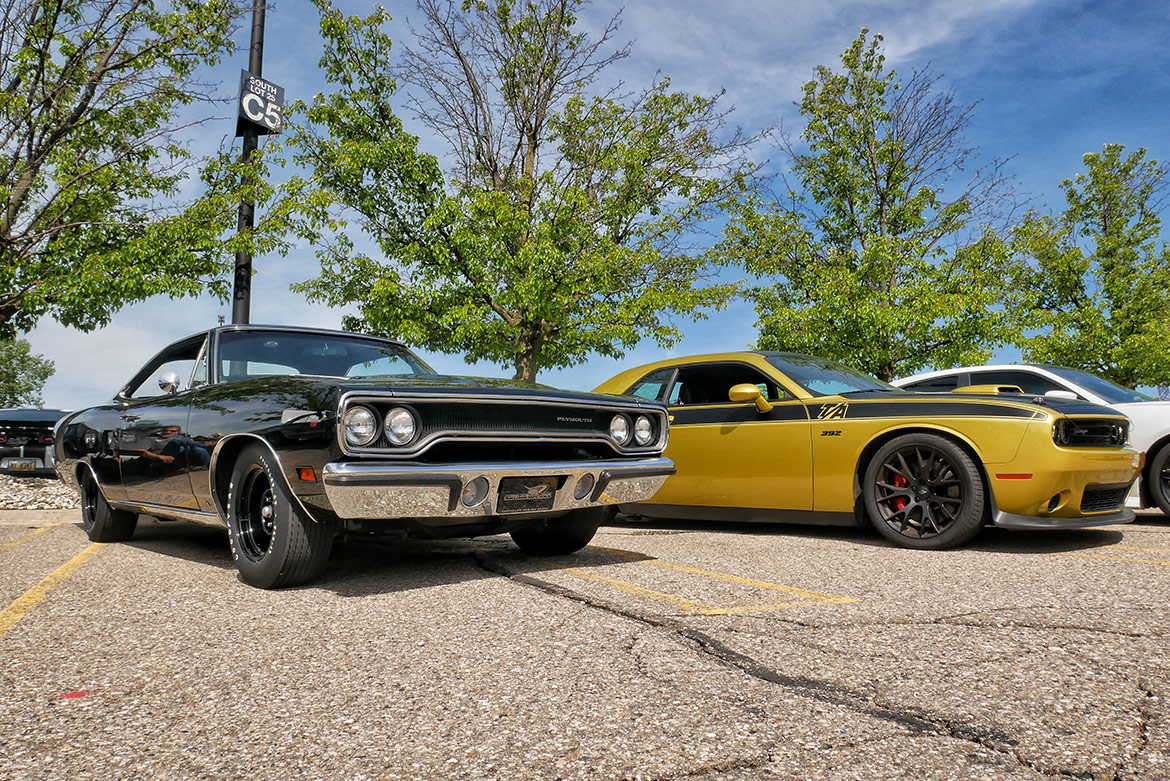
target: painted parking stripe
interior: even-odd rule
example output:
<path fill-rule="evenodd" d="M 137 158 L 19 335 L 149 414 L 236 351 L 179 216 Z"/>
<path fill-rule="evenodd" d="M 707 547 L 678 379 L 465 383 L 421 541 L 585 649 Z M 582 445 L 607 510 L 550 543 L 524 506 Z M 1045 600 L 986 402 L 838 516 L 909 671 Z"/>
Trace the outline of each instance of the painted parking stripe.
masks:
<path fill-rule="evenodd" d="M 50 524 L 44 526 L 38 527 L 19 537 L 6 543 L 0 544 L 0 553 L 3 553 L 16 547 L 24 543 L 41 534 L 63 525 L 71 525 L 69 524 Z"/>
<path fill-rule="evenodd" d="M 678 564 L 667 562 L 620 550 L 589 545 L 590 548 L 644 563 L 675 570 L 724 580 L 763 589 L 778 591 L 814 600 L 838 603 L 847 603 L 860 601 L 853 598 L 843 597 L 786 586 Z"/>
<path fill-rule="evenodd" d="M 639 563 L 646 563 L 692 574 L 715 578 L 753 587 L 785 593 L 802 598 L 797 600 L 722 608 L 691 599 L 657 591 L 623 581 L 537 558 L 531 560 L 549 568 L 558 570 L 586 580 L 601 583 L 622 592 L 672 604 L 682 609 L 701 615 L 739 615 L 796 608 L 819 602 L 834 603 L 852 603 L 860 600 L 801 589 L 662 561 L 631 552 L 589 545 L 590 549 L 618 556 Z"/>
<path fill-rule="evenodd" d="M 1152 548 L 1117 545 L 1103 546 L 1103 547 L 1112 549 L 1156 553 L 1170 553 L 1170 549 Z"/>
<path fill-rule="evenodd" d="M 109 543 L 92 543 L 80 553 L 61 566 L 0 612 L 0 636 L 2 636 L 47 597 L 70 575 L 99 553 Z"/>
<path fill-rule="evenodd" d="M 1068 552 L 1062 552 L 1054 555 L 1104 560 L 1124 562 L 1128 562 L 1148 564 L 1166 566 L 1170 566 L 1170 561 L 1146 559 L 1132 557 L 1101 555 L 1087 554 Z"/>

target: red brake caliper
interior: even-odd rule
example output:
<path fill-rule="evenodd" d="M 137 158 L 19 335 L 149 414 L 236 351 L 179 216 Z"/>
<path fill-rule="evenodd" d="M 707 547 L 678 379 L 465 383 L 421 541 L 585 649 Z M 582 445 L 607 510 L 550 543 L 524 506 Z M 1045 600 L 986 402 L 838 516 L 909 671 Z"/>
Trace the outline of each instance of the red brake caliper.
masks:
<path fill-rule="evenodd" d="M 907 497 L 900 496 L 893 499 L 891 503 L 896 511 L 902 511 L 908 503 Z M 906 478 L 899 474 L 894 476 L 893 485 L 900 488 L 908 486 L 908 482 Z"/>

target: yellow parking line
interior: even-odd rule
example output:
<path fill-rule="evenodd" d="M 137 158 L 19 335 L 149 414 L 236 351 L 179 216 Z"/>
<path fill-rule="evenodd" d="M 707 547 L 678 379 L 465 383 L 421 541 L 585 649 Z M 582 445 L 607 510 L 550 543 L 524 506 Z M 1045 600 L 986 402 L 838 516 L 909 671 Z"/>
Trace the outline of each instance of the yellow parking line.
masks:
<path fill-rule="evenodd" d="M 1159 549 L 1151 548 L 1116 545 L 1102 546 L 1106 548 L 1144 552 L 1165 553 L 1170 553 L 1170 549 Z"/>
<path fill-rule="evenodd" d="M 1114 561 L 1119 561 L 1150 564 L 1165 566 L 1170 566 L 1170 562 L 1166 561 L 1156 560 L 1142 559 L 1130 557 L 1112 556 L 1086 554 L 1067 552 L 1063 552 L 1055 554 L 1056 555 Z"/>
<path fill-rule="evenodd" d="M 22 544 L 38 535 L 46 532 L 63 524 L 50 524 L 32 530 L 16 539 L 6 543 L 0 544 L 0 553 L 3 553 Z"/>
<path fill-rule="evenodd" d="M 556 563 L 540 559 L 531 559 L 541 564 L 585 579 L 603 583 L 623 592 L 670 603 L 687 610 L 701 612 L 710 608 L 702 603 L 659 592 L 622 581 L 594 574 L 575 568 L 565 567 Z"/>
<path fill-rule="evenodd" d="M 108 543 L 92 543 L 88 547 L 61 566 L 0 612 L 0 636 L 2 636 L 50 594 L 62 581 L 96 555 L 105 547 Z"/>
<path fill-rule="evenodd" d="M 724 580 L 763 589 L 777 591 L 816 600 L 837 603 L 848 603 L 860 601 L 855 599 L 801 589 L 732 575 L 643 557 L 639 554 L 632 554 L 625 551 L 595 546 L 589 546 L 590 548 L 644 563 L 675 570 Z"/>

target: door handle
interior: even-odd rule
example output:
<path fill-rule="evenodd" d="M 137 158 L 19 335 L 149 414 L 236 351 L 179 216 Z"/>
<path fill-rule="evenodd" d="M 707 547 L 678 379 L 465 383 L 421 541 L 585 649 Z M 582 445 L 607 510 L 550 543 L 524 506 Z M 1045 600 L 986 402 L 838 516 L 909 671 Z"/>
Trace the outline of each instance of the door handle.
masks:
<path fill-rule="evenodd" d="M 132 422 L 138 420 L 142 416 L 136 415 L 125 414 L 121 416 L 121 420 L 128 422 Z"/>

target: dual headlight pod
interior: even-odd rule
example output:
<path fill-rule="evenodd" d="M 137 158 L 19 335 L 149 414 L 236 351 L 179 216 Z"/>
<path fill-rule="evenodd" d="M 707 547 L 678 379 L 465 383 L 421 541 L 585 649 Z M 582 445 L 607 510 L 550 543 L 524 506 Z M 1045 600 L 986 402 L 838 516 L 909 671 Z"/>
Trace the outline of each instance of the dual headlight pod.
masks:
<path fill-rule="evenodd" d="M 620 446 L 626 446 L 632 442 L 639 447 L 644 447 L 652 443 L 655 438 L 654 426 L 650 418 L 645 415 L 638 415 L 634 418 L 632 424 L 629 416 L 619 413 L 611 419 L 609 432 L 612 439 Z"/>
<path fill-rule="evenodd" d="M 381 421 L 373 409 L 363 405 L 354 405 L 346 411 L 343 422 L 345 439 L 348 444 L 355 447 L 364 447 L 373 444 L 384 431 L 387 440 L 394 446 L 405 446 L 414 439 L 418 429 L 417 419 L 411 411 L 403 407 L 395 407 L 389 410 Z"/>

